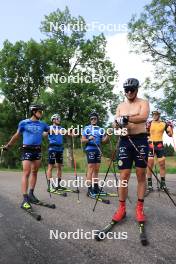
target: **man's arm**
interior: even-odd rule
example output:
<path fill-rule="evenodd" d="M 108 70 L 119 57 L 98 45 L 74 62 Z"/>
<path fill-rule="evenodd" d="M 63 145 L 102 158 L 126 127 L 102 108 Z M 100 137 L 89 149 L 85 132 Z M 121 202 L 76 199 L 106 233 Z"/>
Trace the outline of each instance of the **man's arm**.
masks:
<path fill-rule="evenodd" d="M 116 114 L 114 120 L 116 120 L 112 123 L 112 127 L 118 129 L 119 127 L 118 123 L 116 121 L 120 116 L 120 110 L 119 105 L 116 110 Z"/>
<path fill-rule="evenodd" d="M 20 133 L 18 130 L 12 137 L 9 142 L 5 145 L 5 149 L 6 147 L 7 149 L 16 143 L 16 142 L 20 137 Z"/>
<path fill-rule="evenodd" d="M 128 119 L 128 122 L 131 123 L 137 124 L 142 123 L 147 121 L 149 114 L 150 109 L 149 106 L 149 102 L 147 101 L 143 101 L 143 103 L 141 107 L 141 110 L 139 114 L 134 116 L 130 116 Z"/>
<path fill-rule="evenodd" d="M 45 137 L 48 136 L 49 132 L 43 132 L 43 136 Z"/>
<path fill-rule="evenodd" d="M 166 132 L 169 137 L 172 137 L 173 135 L 173 125 L 170 123 L 166 123 Z"/>
<path fill-rule="evenodd" d="M 106 134 L 102 139 L 102 143 L 105 144 L 109 142 L 110 136 Z"/>
<path fill-rule="evenodd" d="M 94 137 L 90 135 L 88 139 L 83 135 L 81 139 L 82 144 L 83 143 L 87 143 L 91 140 L 94 140 Z"/>

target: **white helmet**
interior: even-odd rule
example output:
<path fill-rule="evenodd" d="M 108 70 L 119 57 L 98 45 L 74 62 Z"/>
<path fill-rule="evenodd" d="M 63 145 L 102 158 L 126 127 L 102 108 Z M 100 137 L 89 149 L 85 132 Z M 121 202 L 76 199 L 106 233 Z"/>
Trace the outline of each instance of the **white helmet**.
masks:
<path fill-rule="evenodd" d="M 51 121 L 52 123 L 53 119 L 59 119 L 60 121 L 60 117 L 59 114 L 53 114 L 51 117 Z"/>

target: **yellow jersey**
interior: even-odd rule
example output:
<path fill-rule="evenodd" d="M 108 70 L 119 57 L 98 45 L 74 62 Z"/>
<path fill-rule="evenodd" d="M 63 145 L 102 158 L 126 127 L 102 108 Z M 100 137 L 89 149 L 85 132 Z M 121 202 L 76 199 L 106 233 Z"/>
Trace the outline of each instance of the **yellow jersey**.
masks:
<path fill-rule="evenodd" d="M 165 129 L 166 131 L 167 125 L 165 122 L 161 121 L 152 121 L 149 129 L 150 137 L 149 136 L 149 141 L 155 142 L 158 141 L 163 141 L 163 136 Z"/>

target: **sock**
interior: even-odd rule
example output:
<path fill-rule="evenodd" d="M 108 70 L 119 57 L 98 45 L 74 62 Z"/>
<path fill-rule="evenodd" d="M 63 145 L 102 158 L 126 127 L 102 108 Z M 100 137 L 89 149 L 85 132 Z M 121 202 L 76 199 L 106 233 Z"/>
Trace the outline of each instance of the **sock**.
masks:
<path fill-rule="evenodd" d="M 99 189 L 98 183 L 95 183 L 94 185 L 94 189 L 97 190 Z"/>
<path fill-rule="evenodd" d="M 47 179 L 47 184 L 50 189 L 50 180 Z"/>
<path fill-rule="evenodd" d="M 142 202 L 143 204 L 144 200 L 145 199 L 138 199 L 138 202 Z"/>
<path fill-rule="evenodd" d="M 161 181 L 164 182 L 165 182 L 165 177 L 161 177 Z"/>
<path fill-rule="evenodd" d="M 125 206 L 126 205 L 126 201 L 124 200 L 119 200 L 120 207 L 121 206 Z"/>
<path fill-rule="evenodd" d="M 23 198 L 25 202 L 28 202 L 28 194 L 23 194 Z"/>
<path fill-rule="evenodd" d="M 91 191 L 92 190 L 92 186 L 91 184 L 88 188 L 88 191 Z"/>
<path fill-rule="evenodd" d="M 32 196 L 34 191 L 34 189 L 30 189 L 29 194 L 30 195 Z"/>
<path fill-rule="evenodd" d="M 61 178 L 58 177 L 58 187 L 62 187 L 60 186 Z"/>
<path fill-rule="evenodd" d="M 148 178 L 148 186 L 152 186 L 152 178 Z"/>

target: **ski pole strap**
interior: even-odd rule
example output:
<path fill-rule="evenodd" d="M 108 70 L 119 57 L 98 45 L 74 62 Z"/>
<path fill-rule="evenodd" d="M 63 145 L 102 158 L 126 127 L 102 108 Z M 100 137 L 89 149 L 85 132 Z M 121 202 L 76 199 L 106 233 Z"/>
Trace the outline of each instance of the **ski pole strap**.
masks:
<path fill-rule="evenodd" d="M 144 162 L 150 170 L 153 175 L 156 179 L 159 184 L 161 184 L 161 182 L 153 170 L 148 164 L 144 157 L 143 157 L 138 149 L 134 143 L 131 138 L 132 137 L 128 135 L 128 137 L 127 135 L 129 141 L 139 155 L 140 157 Z M 176 203 L 171 196 L 166 188 L 163 188 L 163 189 L 170 199 L 176 208 Z"/>

